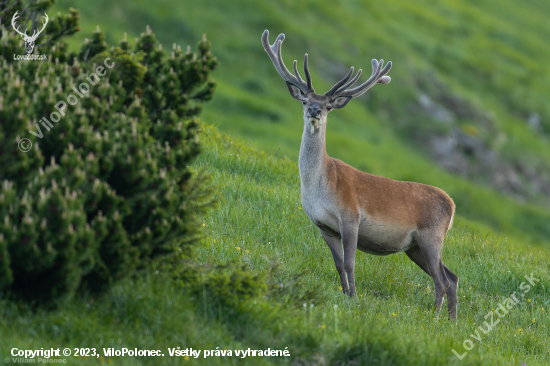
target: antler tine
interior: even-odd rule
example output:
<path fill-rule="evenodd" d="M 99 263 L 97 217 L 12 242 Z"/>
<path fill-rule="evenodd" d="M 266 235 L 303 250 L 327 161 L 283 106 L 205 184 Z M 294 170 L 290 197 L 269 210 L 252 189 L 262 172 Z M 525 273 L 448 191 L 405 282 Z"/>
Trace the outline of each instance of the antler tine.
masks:
<path fill-rule="evenodd" d="M 333 86 L 329 91 L 325 93 L 325 95 L 330 96 L 340 88 L 343 84 L 347 82 L 353 73 L 354 71 L 354 67 L 352 66 L 349 71 L 347 75 Z"/>
<path fill-rule="evenodd" d="M 273 46 L 269 45 L 268 37 L 269 31 L 265 30 L 262 36 L 262 43 L 264 47 L 264 49 L 268 54 L 273 63 L 276 70 L 280 75 L 282 77 L 286 80 L 284 74 L 280 68 L 277 59 L 275 52 L 277 49 L 278 42 L 281 38 L 283 41 L 285 36 L 284 34 L 280 34 L 277 38 Z"/>
<path fill-rule="evenodd" d="M 286 67 L 282 58 L 281 50 L 282 40 L 280 40 L 276 43 L 278 43 L 277 52 L 277 57 L 280 69 L 281 69 L 285 76 L 285 80 L 293 84 L 299 88 L 305 90 L 301 90 L 305 93 L 306 93 L 310 90 L 308 86 L 303 83 L 300 83 L 300 82 L 296 76 L 290 73 Z M 306 77 L 307 79 L 307 74 Z"/>
<path fill-rule="evenodd" d="M 312 82 L 311 77 L 308 66 L 308 54 L 306 53 L 304 57 L 304 72 L 306 77 L 307 83 L 307 87 L 309 91 L 314 91 L 313 87 L 312 86 Z"/>
<path fill-rule="evenodd" d="M 346 96 L 357 97 L 363 94 L 369 89 L 376 83 L 382 83 L 386 84 L 390 82 L 391 78 L 385 75 L 390 71 L 392 63 L 388 61 L 388 63 L 384 69 L 382 69 L 383 63 L 381 59 L 379 63 L 376 59 L 372 59 L 372 65 L 373 71 L 370 78 L 364 83 L 355 88 L 346 90 L 342 87 L 340 91 L 336 92 L 338 96 Z"/>
<path fill-rule="evenodd" d="M 392 66 L 392 62 L 390 60 L 388 63 L 380 73 L 380 76 L 377 82 L 378 83 L 387 84 L 391 81 L 391 77 L 386 75 L 390 70 Z"/>
<path fill-rule="evenodd" d="M 300 89 L 304 93 L 314 90 L 311 87 L 311 77 L 307 68 L 307 56 L 306 54 L 305 67 L 306 78 L 307 82 L 302 79 L 299 75 L 295 66 L 295 70 L 296 76 L 290 73 L 284 64 L 281 53 L 281 46 L 285 36 L 284 34 L 280 34 L 273 45 L 269 45 L 268 36 L 270 31 L 265 30 L 262 36 L 262 43 L 266 52 L 267 52 L 280 76 L 286 81 L 291 83 Z"/>
<path fill-rule="evenodd" d="M 350 80 L 344 85 L 339 88 L 335 93 L 337 94 L 339 91 L 343 91 L 350 87 L 358 80 L 362 73 L 362 69 L 359 69 L 357 74 Z"/>
<path fill-rule="evenodd" d="M 294 60 L 293 65 L 294 72 L 297 77 L 301 83 L 306 84 L 306 81 L 303 80 L 300 75 L 297 68 L 297 60 Z"/>

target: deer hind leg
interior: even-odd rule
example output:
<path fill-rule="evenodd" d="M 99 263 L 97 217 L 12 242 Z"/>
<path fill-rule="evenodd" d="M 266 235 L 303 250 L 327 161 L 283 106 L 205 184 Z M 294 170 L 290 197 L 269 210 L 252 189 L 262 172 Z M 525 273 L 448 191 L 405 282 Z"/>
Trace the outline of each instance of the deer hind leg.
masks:
<path fill-rule="evenodd" d="M 453 320 L 456 320 L 457 316 L 458 298 L 457 294 L 459 277 L 455 274 L 447 267 L 443 263 L 443 267 L 448 278 L 450 282 L 450 285 L 446 292 L 447 296 L 449 317 Z"/>
<path fill-rule="evenodd" d="M 342 289 L 345 294 L 349 294 L 350 289 L 349 288 L 348 280 L 344 264 L 344 253 L 340 237 L 333 236 L 328 234 L 321 230 L 321 233 L 325 241 L 330 249 L 332 253 L 335 265 L 341 280 Z"/>
<path fill-rule="evenodd" d="M 434 282 L 435 296 L 434 308 L 437 313 L 439 313 L 446 293 L 451 284 L 445 272 L 443 263 L 441 261 L 441 257 L 442 241 L 431 235 L 421 234 L 415 239 L 419 245 L 406 251 L 409 258 L 425 271 L 427 274 L 431 276 Z"/>

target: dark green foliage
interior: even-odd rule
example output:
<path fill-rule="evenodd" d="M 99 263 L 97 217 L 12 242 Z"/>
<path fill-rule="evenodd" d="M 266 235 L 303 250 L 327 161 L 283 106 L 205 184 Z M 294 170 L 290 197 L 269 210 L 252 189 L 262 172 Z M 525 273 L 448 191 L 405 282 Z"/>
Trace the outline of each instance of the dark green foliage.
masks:
<path fill-rule="evenodd" d="M 52 54 L 48 61 L 22 61 L 13 59 L 13 54 L 25 54 L 22 38 L 11 30 L 2 29 L 0 55 L 0 179 L 0 290 L 37 303 L 54 304 L 70 296 L 77 290 L 98 292 L 105 289 L 113 282 L 149 265 L 155 258 L 172 255 L 178 250 L 186 253 L 197 232 L 193 216 L 209 204 L 210 196 L 206 178 L 194 179 L 190 165 L 200 151 L 199 124 L 194 118 L 200 111 L 200 103 L 211 99 L 215 84 L 208 77 L 217 64 L 205 37 L 199 42 L 197 53 L 176 48 L 169 54 L 163 51 L 149 28 L 143 33 L 134 48 L 124 39 L 119 47 L 107 46 L 104 34 L 98 29 L 83 45 L 79 54 L 70 53 L 58 37 L 75 32 L 78 28 L 78 11 L 71 10 L 71 15 L 51 17 L 42 39 L 49 44 L 35 46 L 34 54 Z M 1 24 L 10 24 L 14 12 L 24 10 L 21 2 L 10 2 L 11 8 L 1 13 Z M 29 139 L 34 146 L 26 153 L 17 148 L 21 138 Z M 46 9 L 52 3 L 42 1 L 27 13 Z M 39 122 L 44 116 L 54 127 Z M 65 106 L 55 108 L 58 101 L 65 101 Z M 53 112 L 61 114 L 58 122 Z"/>
<path fill-rule="evenodd" d="M 265 274 L 252 270 L 248 264 L 236 261 L 230 261 L 230 262 L 213 266 L 209 270 L 202 272 L 199 280 L 189 283 L 191 290 L 196 294 L 201 294 L 205 291 L 209 298 L 213 297 L 223 304 L 233 305 L 264 294 L 267 288 L 265 278 Z"/>
<path fill-rule="evenodd" d="M 209 302 L 214 302 L 222 305 L 237 306 L 250 299 L 266 294 L 268 289 L 267 273 L 255 270 L 247 263 L 237 259 L 230 260 L 222 264 L 202 264 L 192 261 L 194 254 L 182 252 L 163 261 L 156 268 L 170 275 L 179 284 L 203 301 L 207 298 Z"/>
<path fill-rule="evenodd" d="M 312 285 L 305 280 L 308 270 L 294 274 L 289 278 L 283 274 L 283 265 L 277 257 L 269 259 L 269 268 L 265 271 L 259 271 L 252 268 L 249 263 L 240 259 L 232 259 L 225 263 L 212 265 L 192 263 L 190 254 L 184 254 L 166 259 L 158 268 L 165 272 L 170 273 L 174 279 L 196 296 L 205 297 L 225 305 L 235 306 L 253 298 L 263 295 L 268 299 L 290 307 L 301 307 L 303 303 L 320 305 L 323 301 L 319 293 L 322 293 L 320 284 Z"/>

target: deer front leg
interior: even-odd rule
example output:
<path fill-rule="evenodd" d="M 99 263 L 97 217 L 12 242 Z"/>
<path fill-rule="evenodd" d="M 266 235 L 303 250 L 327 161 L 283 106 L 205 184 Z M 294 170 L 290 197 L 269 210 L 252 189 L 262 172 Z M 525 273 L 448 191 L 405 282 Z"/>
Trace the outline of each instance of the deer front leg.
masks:
<path fill-rule="evenodd" d="M 341 242 L 339 237 L 332 236 L 326 233 L 321 230 L 321 233 L 325 241 L 330 249 L 333 256 L 334 262 L 339 275 L 341 280 L 342 289 L 345 294 L 349 294 L 349 288 L 348 281 L 344 265 L 344 253 Z"/>
<path fill-rule="evenodd" d="M 356 290 L 354 276 L 355 259 L 356 255 L 358 236 L 358 223 L 352 222 L 341 223 L 341 230 L 342 240 L 344 251 L 344 268 L 347 274 L 347 278 L 349 283 L 350 288 L 349 295 L 351 297 L 356 297 Z"/>

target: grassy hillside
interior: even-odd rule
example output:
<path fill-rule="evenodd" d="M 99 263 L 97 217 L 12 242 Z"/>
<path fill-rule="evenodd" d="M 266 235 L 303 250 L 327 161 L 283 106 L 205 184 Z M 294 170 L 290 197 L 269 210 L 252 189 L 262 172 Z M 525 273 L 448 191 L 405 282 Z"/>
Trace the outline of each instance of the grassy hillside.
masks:
<path fill-rule="evenodd" d="M 308 51 L 315 89 L 322 93 L 344 75 L 350 65 L 369 71 L 371 57 L 394 61 L 391 84 L 377 86 L 365 96 L 330 115 L 327 146 L 329 154 L 363 170 L 401 180 L 412 180 L 438 186 L 449 192 L 457 204 L 458 213 L 479 227 L 484 226 L 533 243 L 550 241 L 550 200 L 544 192 L 550 190 L 550 110 L 546 101 L 550 91 L 550 68 L 546 62 L 550 52 L 545 45 L 550 30 L 546 17 L 550 8 L 545 2 L 532 0 L 519 6 L 511 0 L 474 2 L 449 0 L 439 2 L 421 1 L 368 2 L 364 1 L 308 2 L 272 1 L 268 2 L 200 0 L 177 3 L 170 1 L 106 1 L 90 2 L 61 0 L 56 7 L 60 10 L 73 6 L 81 9 L 83 30 L 78 36 L 83 39 L 98 25 L 105 29 L 110 42 L 122 39 L 124 31 L 137 36 L 148 23 L 165 45 L 195 43 L 203 32 L 207 33 L 221 62 L 216 74 L 218 86 L 216 98 L 205 112 L 205 118 L 224 131 L 248 140 L 269 154 L 283 154 L 296 161 L 302 128 L 301 106 L 292 99 L 261 46 L 260 35 L 267 27 L 273 41 L 279 32 L 286 32 L 283 54 L 288 64 Z M 480 154 L 454 151 L 463 164 L 472 168 L 458 175 L 440 168 L 436 162 L 446 158 L 429 149 L 433 137 L 443 139 L 458 132 L 483 148 Z M 420 106 L 419 95 L 425 95 L 446 108 L 452 117 L 450 123 L 439 120 Z M 503 166 L 494 163 L 482 164 L 492 153 Z M 538 125 L 532 128 L 526 120 L 539 115 Z M 493 168 L 492 175 L 484 174 Z"/>
<path fill-rule="evenodd" d="M 288 302 L 288 297 L 261 298 L 237 307 L 222 307 L 201 296 L 195 298 L 183 291 L 162 272 L 123 282 L 100 301 L 74 300 L 57 312 L 32 314 L 22 307 L 2 301 L 0 305 L 0 353 L 4 358 L 13 346 L 19 348 L 77 347 L 162 349 L 166 354 L 169 347 L 202 349 L 289 349 L 290 359 L 256 357 L 244 359 L 218 357 L 193 359 L 158 357 L 68 358 L 71 364 L 161 365 L 186 364 L 230 364 L 263 365 L 277 364 L 328 365 L 374 364 L 385 365 L 520 365 L 546 365 L 550 362 L 548 344 L 550 318 L 546 302 L 550 301 L 549 254 L 537 248 L 519 246 L 494 237 L 478 235 L 465 228 L 460 220 L 450 232 L 445 244 L 444 261 L 460 278 L 459 321 L 454 325 L 443 316 L 436 319 L 430 310 L 434 295 L 432 281 L 403 254 L 377 258 L 358 252 L 356 273 L 359 298 L 352 301 L 342 294 L 329 250 L 300 207 L 297 165 L 286 157 L 272 157 L 218 133 L 208 126 L 203 137 L 208 146 L 194 168 L 209 170 L 219 191 L 220 207 L 203 219 L 204 242 L 200 250 L 200 260 L 216 264 L 236 257 L 259 271 L 268 269 L 276 257 L 282 265 L 280 272 L 273 280 L 290 289 L 294 299 Z M 482 343 L 471 338 L 488 313 L 513 292 L 522 300 L 486 335 L 480 331 Z M 531 273 L 540 280 L 521 298 L 520 283 Z M 451 351 L 464 352 L 462 344 L 467 339 L 474 341 L 475 347 L 461 362 Z M 304 306 L 298 296 L 308 289 L 316 293 Z M 294 276 L 305 270 L 301 289 L 293 283 Z"/>

